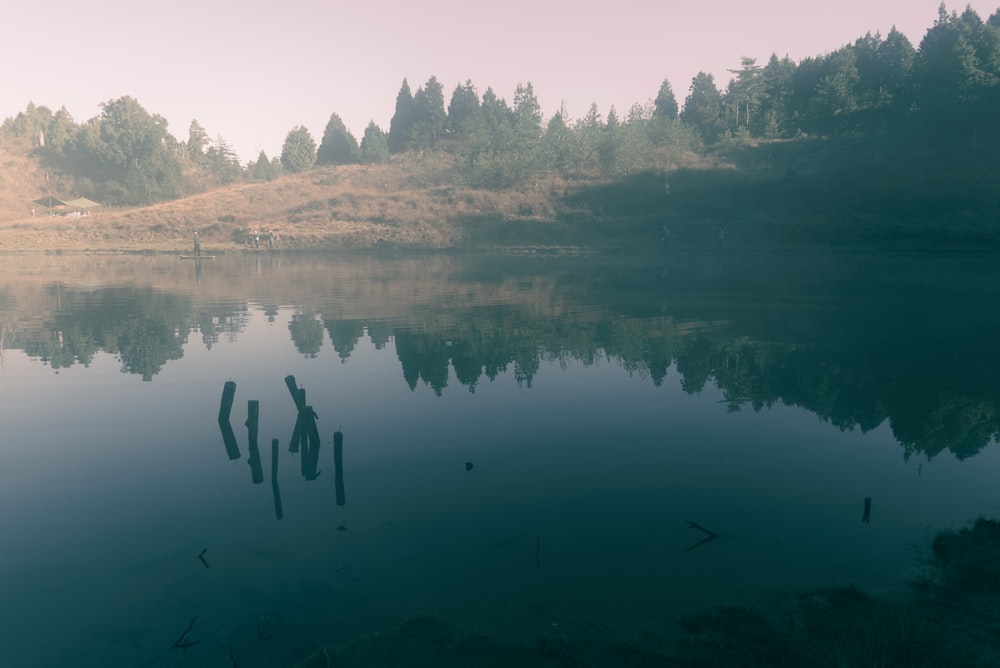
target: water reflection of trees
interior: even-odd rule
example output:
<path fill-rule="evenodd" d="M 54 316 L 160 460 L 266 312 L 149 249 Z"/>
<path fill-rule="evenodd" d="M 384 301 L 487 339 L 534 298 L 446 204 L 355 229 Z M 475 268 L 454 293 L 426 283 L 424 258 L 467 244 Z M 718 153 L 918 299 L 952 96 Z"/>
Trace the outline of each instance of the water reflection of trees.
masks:
<path fill-rule="evenodd" d="M 231 335 L 246 326 L 246 307 L 233 304 L 212 308 L 194 305 L 189 297 L 151 289 L 114 287 L 94 290 L 71 290 L 55 284 L 49 290 L 57 308 L 44 323 L 17 330 L 5 342 L 5 346 L 19 348 L 55 369 L 67 368 L 77 364 L 89 366 L 98 351 L 118 356 L 123 373 L 137 374 L 148 381 L 169 361 L 182 358 L 184 344 L 192 330 L 199 330 L 208 348 L 222 333 Z"/>
<path fill-rule="evenodd" d="M 672 374 L 684 392 L 698 393 L 713 385 L 720 388 L 729 410 L 760 410 L 779 403 L 802 407 L 840 429 L 870 430 L 887 423 L 908 456 L 921 453 L 931 457 L 947 449 L 962 458 L 972 456 L 1000 435 L 994 344 L 998 330 L 996 316 L 952 302 L 946 291 L 916 290 L 918 303 L 908 304 L 891 294 L 817 307 L 789 324 L 788 313 L 749 298 L 710 302 L 694 291 L 707 283 L 715 295 L 717 275 L 696 276 L 688 299 L 689 284 L 671 292 L 629 276 L 566 274 L 542 285 L 564 309 L 558 314 L 527 299 L 540 290 L 525 279 L 523 292 L 511 291 L 510 299 L 402 309 L 367 318 L 336 302 L 301 306 L 288 322 L 291 345 L 308 358 L 322 354 L 326 334 L 339 360 L 347 363 L 365 336 L 377 350 L 394 343 L 404 382 L 412 389 L 423 383 L 440 396 L 452 383 L 471 392 L 507 373 L 528 388 L 544 363 L 593 365 L 607 360 L 658 387 Z M 168 292 L 136 288 L 73 290 L 54 284 L 46 297 L 58 307 L 41 316 L 41 324 L 4 330 L 4 347 L 21 349 L 57 369 L 91 362 L 99 350 L 119 356 L 123 371 L 151 379 L 170 360 L 179 359 L 190 332 L 197 331 L 208 348 L 221 339 L 234 340 L 248 325 L 250 308 L 245 301 L 202 302 Z M 765 294 L 779 294 L 781 287 L 777 285 L 750 286 Z M 278 316 L 278 307 L 266 306 L 268 321 Z M 670 281 L 682 281 L 685 276 L 675 271 Z M 485 276 L 471 281 L 475 285 L 488 284 Z"/>

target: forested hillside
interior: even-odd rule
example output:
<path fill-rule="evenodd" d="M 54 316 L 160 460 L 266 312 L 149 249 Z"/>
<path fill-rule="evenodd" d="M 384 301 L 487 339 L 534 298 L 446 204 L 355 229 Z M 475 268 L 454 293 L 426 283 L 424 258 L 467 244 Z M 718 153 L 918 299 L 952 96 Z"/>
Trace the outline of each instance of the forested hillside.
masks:
<path fill-rule="evenodd" d="M 470 80 L 455 87 L 446 105 L 444 89 L 434 76 L 413 92 L 403 79 L 388 130 L 371 122 L 358 142 L 334 111 L 318 143 L 303 125 L 288 130 L 280 156 L 261 155 L 243 166 L 220 134 L 215 139 L 195 120 L 181 140 L 169 132 L 166 121 L 128 96 L 104 102 L 101 115 L 79 123 L 66 110 L 32 105 L 0 126 L 0 149 L 6 154 L 4 182 L 3 218 L 24 217 L 31 201 L 48 194 L 62 198 L 85 197 L 107 206 L 138 206 L 173 200 L 232 184 L 270 181 L 282 175 L 353 164 L 380 165 L 406 155 L 443 155 L 449 172 L 438 177 L 457 187 L 485 190 L 527 189 L 553 177 L 582 185 L 571 208 L 606 217 L 668 214 L 692 220 L 721 215 L 812 218 L 833 207 L 860 223 L 874 215 L 904 220 L 929 211 L 953 220 L 1000 213 L 998 169 L 993 158 L 1000 141 L 994 112 L 1000 108 L 1000 9 L 984 21 L 972 8 L 950 13 L 942 3 L 938 17 L 916 47 L 900 32 L 865 34 L 833 52 L 795 62 L 772 54 L 765 64 L 744 56 L 724 88 L 704 71 L 695 76 L 681 105 L 667 79 L 647 104 L 637 103 L 627 110 L 592 108 L 582 119 L 569 119 L 561 109 L 545 117 L 530 83 L 518 87 L 510 104 L 488 87 L 482 94 Z"/>

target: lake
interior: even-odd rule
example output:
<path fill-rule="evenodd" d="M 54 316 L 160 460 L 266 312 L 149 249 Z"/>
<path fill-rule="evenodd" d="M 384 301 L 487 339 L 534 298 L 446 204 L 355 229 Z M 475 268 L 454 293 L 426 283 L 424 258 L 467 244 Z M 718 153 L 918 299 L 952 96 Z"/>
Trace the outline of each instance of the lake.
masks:
<path fill-rule="evenodd" d="M 711 252 L 627 255 L 241 255 L 194 262 L 166 256 L 7 256 L 0 270 L 2 441 L 0 448 L 0 646 L 5 666 L 126 665 L 278 665 L 426 613 L 497 638 L 528 642 L 544 633 L 621 635 L 715 605 L 743 604 L 781 615 L 802 588 L 849 582 L 874 591 L 897 589 L 922 572 L 932 536 L 1000 509 L 1000 384 L 1000 266 L 993 255 L 795 253 L 747 255 L 721 247 Z M 219 411 L 229 381 L 236 385 L 228 421 Z M 292 390 L 302 390 L 317 419 L 297 406 Z M 292 440 L 314 423 L 319 438 Z M 260 409 L 255 431 L 248 422 L 252 401 Z"/>

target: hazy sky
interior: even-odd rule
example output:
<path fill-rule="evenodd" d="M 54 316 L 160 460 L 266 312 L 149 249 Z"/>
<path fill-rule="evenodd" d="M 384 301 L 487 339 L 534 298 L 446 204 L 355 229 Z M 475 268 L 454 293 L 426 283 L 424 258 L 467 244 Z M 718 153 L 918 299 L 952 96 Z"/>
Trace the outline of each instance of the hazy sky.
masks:
<path fill-rule="evenodd" d="M 65 105 L 78 124 L 102 113 L 99 104 L 128 94 L 148 111 L 165 117 L 175 138 L 185 142 L 192 119 L 197 119 L 213 139 L 221 135 L 247 162 L 264 150 L 270 158 L 278 155 L 289 129 L 305 124 L 318 144 L 331 113 L 337 113 L 359 141 L 370 119 L 387 131 L 404 76 L 413 93 L 433 75 L 443 84 L 446 107 L 455 86 L 470 79 L 481 95 L 488 87 L 511 103 L 517 83 L 532 83 L 546 119 L 564 105 L 571 119 L 581 118 L 595 101 L 603 117 L 613 104 L 622 118 L 633 104 L 650 102 L 666 77 L 682 105 L 693 76 L 701 69 L 713 74 L 721 90 L 744 54 L 764 65 L 772 52 L 798 60 L 832 51 L 869 31 L 885 34 L 894 25 L 917 46 L 936 18 L 940 0 L 620 0 L 602 3 L 555 0 L 507 0 L 480 6 L 467 0 L 343 2 L 339 0 L 178 0 L 156 3 L 116 0 L 18 0 L 4 10 L 5 37 L 0 42 L 0 119 L 15 115 L 31 102 L 56 110 Z M 1000 6 L 999 0 L 972 0 L 971 5 L 984 20 Z M 948 3 L 948 10 L 963 10 L 967 3 Z"/>

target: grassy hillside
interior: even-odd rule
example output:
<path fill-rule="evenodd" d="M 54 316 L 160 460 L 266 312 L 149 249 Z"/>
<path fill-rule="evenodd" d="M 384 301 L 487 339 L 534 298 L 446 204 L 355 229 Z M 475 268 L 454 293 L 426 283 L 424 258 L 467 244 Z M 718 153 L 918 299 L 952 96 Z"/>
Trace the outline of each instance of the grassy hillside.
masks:
<path fill-rule="evenodd" d="M 280 249 L 376 248 L 380 247 L 443 248 L 466 245 L 478 226 L 503 222 L 527 234 L 520 241 L 527 243 L 550 236 L 547 230 L 561 227 L 557 221 L 568 212 L 561 203 L 569 186 L 555 177 L 525 190 L 496 191 L 453 186 L 453 167 L 443 155 L 428 158 L 406 157 L 384 166 L 347 166 L 322 168 L 268 182 L 241 184 L 147 207 L 100 210 L 81 218 L 48 215 L 41 206 L 32 218 L 30 201 L 38 196 L 39 180 L 16 176 L 0 205 L 0 251 L 69 251 L 118 250 L 180 251 L 191 248 L 194 231 L 199 231 L 204 251 L 229 251 L 252 248 L 251 235 L 258 230 L 264 243 L 271 229 L 278 235 Z M 23 157 L 9 172 L 42 173 L 32 161 Z"/>
<path fill-rule="evenodd" d="M 717 245 L 723 229 L 726 247 L 952 248 L 991 249 L 1000 248 L 1000 166 L 993 158 L 1000 130 L 972 137 L 928 135 L 925 128 L 910 127 L 891 134 L 767 142 L 724 142 L 709 156 L 688 155 L 668 173 L 641 172 L 614 179 L 566 180 L 552 174 L 511 190 L 464 187 L 460 168 L 444 153 L 397 155 L 390 165 L 326 167 L 268 182 L 239 184 L 148 207 L 100 210 L 83 218 L 51 216 L 40 206 L 31 217 L 32 201 L 47 192 L 44 172 L 34 159 L 0 153 L 0 252 L 66 251 L 181 252 L 191 249 L 195 230 L 199 232 L 204 253 L 254 250 L 253 233 L 259 231 L 262 249 L 273 229 L 280 249 L 422 249 L 524 247 L 623 249 L 663 248 L 663 227 L 670 228 L 669 247 L 704 247 Z"/>

